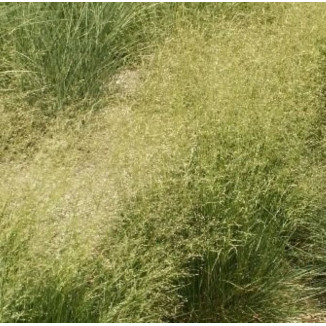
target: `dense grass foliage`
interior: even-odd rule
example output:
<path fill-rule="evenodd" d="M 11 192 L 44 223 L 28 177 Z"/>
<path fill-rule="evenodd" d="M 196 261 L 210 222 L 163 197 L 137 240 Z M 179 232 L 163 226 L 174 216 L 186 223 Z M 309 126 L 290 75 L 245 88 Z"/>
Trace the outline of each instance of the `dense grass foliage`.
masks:
<path fill-rule="evenodd" d="M 139 53 L 138 50 L 146 45 L 146 35 L 142 29 L 143 19 L 148 25 L 151 21 L 144 15 L 156 10 L 143 5 L 118 3 L 62 4 L 41 3 L 39 4 L 14 4 L 2 5 L 3 9 L 1 27 L 2 37 L 5 41 L 2 49 L 8 53 L 5 57 L 9 70 L 2 71 L 8 78 L 16 80 L 20 87 L 31 92 L 36 99 L 51 95 L 55 101 L 46 102 L 45 106 L 55 106 L 46 110 L 55 110 L 72 101 L 85 97 L 99 96 L 103 82 L 119 68 L 128 58 L 135 59 Z"/>
<path fill-rule="evenodd" d="M 47 112 L 52 114 L 69 104 L 81 99 L 88 100 L 86 105 L 90 105 L 99 100 L 108 79 L 119 68 L 125 64 L 139 61 L 139 55 L 144 53 L 156 41 L 163 38 L 176 27 L 176 20 L 191 20 L 203 25 L 206 19 L 213 19 L 221 14 L 231 16 L 248 8 L 244 5 L 227 6 L 203 4 L 142 4 L 106 3 L 62 4 L 40 3 L 38 4 L 2 4 L 0 28 L 1 34 L 1 52 L 2 56 L 0 64 L 1 74 L 0 82 L 6 85 L 8 89 L 28 91 L 28 100 L 35 104 L 35 100 Z"/>
<path fill-rule="evenodd" d="M 324 252 L 326 231 L 325 216 L 325 59 L 324 48 L 326 7 L 322 4 L 117 4 L 35 4 L 1 4 L 0 119 L 0 322 L 270 322 L 300 320 L 302 312 L 322 315 L 325 293 L 326 256 Z"/>

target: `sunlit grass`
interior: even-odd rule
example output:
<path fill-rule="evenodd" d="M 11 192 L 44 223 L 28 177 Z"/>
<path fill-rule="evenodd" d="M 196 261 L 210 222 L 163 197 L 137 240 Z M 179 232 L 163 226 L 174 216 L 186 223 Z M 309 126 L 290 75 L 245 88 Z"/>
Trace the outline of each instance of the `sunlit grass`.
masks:
<path fill-rule="evenodd" d="M 117 57 L 105 57 L 103 53 L 111 47 L 120 48 L 113 33 L 104 33 L 103 20 L 95 20 L 112 5 L 38 5 L 23 8 L 37 22 L 44 8 L 70 18 L 57 28 L 50 23 L 49 33 L 63 33 L 54 52 L 45 54 L 29 44 L 25 49 L 36 64 L 32 68 L 38 78 L 32 79 L 4 80 L 1 85 L 13 85 L 22 92 L 18 97 L 6 90 L 1 106 L 0 225 L 0 321 L 61 322 L 274 322 L 297 318 L 301 312 L 318 310 L 314 300 L 324 292 L 325 259 L 324 255 L 325 215 L 324 127 L 321 117 L 324 100 L 321 95 L 324 68 L 320 48 L 324 36 L 325 6 L 317 4 L 251 5 L 175 5 L 160 7 L 136 17 L 134 7 L 121 16 L 128 17 L 125 31 L 117 22 L 116 28 L 127 33 L 143 20 L 148 23 L 141 32 L 151 48 L 138 53 L 132 67 L 125 65 L 130 52 Z M 51 116 L 38 105 L 22 104 L 27 89 L 38 84 L 52 89 L 52 95 L 44 94 L 46 102 L 56 107 L 71 97 L 75 99 L 64 111 Z M 118 67 L 137 73 L 137 86 L 128 94 L 128 76 L 123 93 L 115 83 L 119 75 L 109 78 Z M 80 111 L 78 99 L 94 91 L 107 106 L 98 111 L 86 106 Z M 17 28 L 12 35 L 39 35 L 42 26 L 29 24 L 27 29 Z M 40 42 L 47 48 L 52 36 L 43 41 L 24 37 L 15 41 Z M 105 72 L 95 67 L 98 59 L 103 67 L 116 67 Z M 15 16 L 23 7 L 18 6 L 10 13 L 19 20 L 26 16 Z M 27 61 L 18 61 L 16 53 L 10 64 L 25 65 Z M 105 85 L 107 94 L 96 93 L 100 84 Z M 57 59 L 66 68 L 55 73 Z M 163 20 L 169 14 L 167 26 L 155 25 Z M 118 16 L 123 5 L 113 4 Z M 49 64 L 39 61 L 42 55 L 47 55 Z M 74 66 L 75 75 L 66 74 Z M 16 23 L 12 17 L 6 26 Z M 139 39 L 131 32 L 130 40 Z M 10 63 L 3 60 L 1 69 Z M 91 44 L 86 40 L 96 35 Z M 86 34 L 81 26 L 89 28 Z"/>

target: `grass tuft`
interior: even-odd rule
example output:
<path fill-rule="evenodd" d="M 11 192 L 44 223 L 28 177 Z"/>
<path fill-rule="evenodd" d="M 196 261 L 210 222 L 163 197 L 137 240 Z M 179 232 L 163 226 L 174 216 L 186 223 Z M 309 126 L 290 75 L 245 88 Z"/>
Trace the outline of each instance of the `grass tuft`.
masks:
<path fill-rule="evenodd" d="M 324 53 L 321 45 L 325 36 L 325 6 L 321 4 L 150 4 L 82 3 L 0 4 L 0 175 L 0 322 L 278 322 L 302 320 L 302 313 L 322 313 L 325 297 L 325 195 Z"/>

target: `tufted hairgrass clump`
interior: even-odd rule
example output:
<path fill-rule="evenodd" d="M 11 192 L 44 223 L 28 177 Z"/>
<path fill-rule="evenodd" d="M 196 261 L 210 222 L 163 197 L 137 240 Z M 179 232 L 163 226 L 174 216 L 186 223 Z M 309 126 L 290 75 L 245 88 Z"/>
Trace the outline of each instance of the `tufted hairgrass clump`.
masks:
<path fill-rule="evenodd" d="M 67 104 L 85 98 L 98 99 L 104 84 L 113 73 L 127 61 L 136 60 L 140 49 L 146 46 L 146 36 L 141 24 L 145 14 L 154 10 L 145 5 L 117 3 L 68 4 L 34 3 L 36 4 L 12 4 L 2 5 L 2 14 L 1 31 L 3 42 L 3 64 L 7 69 L 2 68 L 2 74 L 14 85 L 29 92 L 31 99 L 35 101 L 43 97 L 51 97 L 44 106 L 53 106 L 54 111 L 63 107 Z"/>
<path fill-rule="evenodd" d="M 324 4 L 94 4 L 2 4 L 0 26 L 0 100 L 0 322 L 281 322 L 324 319 L 326 261 L 325 256 L 325 142 L 324 99 L 325 59 L 324 49 L 326 8 Z"/>

